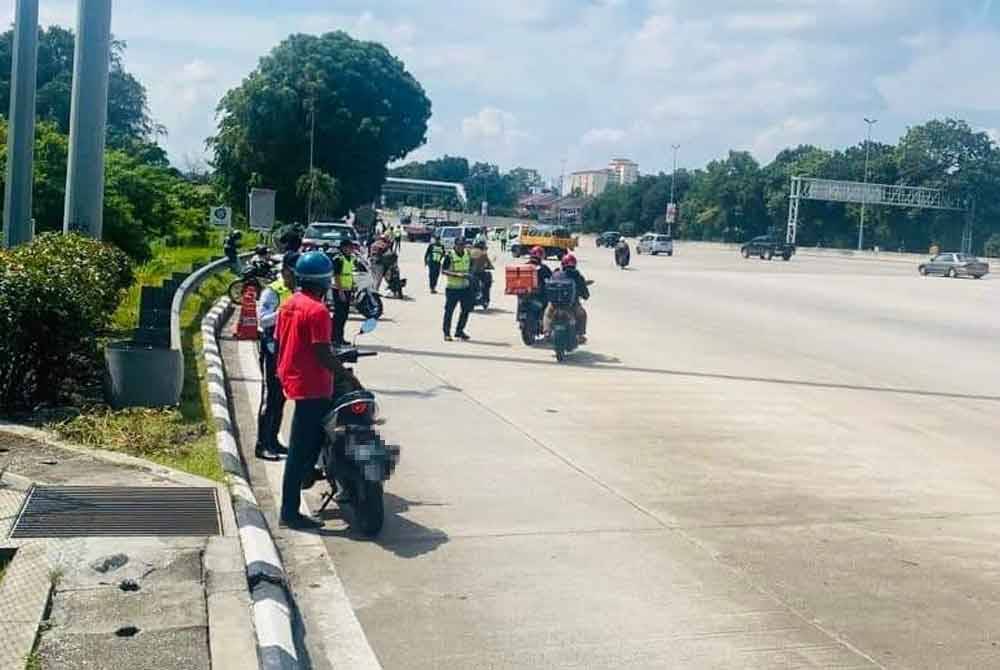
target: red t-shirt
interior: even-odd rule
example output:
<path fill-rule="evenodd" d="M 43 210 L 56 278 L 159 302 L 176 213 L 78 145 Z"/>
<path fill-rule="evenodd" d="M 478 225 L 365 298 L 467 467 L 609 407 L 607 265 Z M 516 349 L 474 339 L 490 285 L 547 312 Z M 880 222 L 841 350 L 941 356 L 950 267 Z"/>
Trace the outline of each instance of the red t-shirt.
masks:
<path fill-rule="evenodd" d="M 321 365 L 313 349 L 313 345 L 319 343 L 330 344 L 332 335 L 332 326 L 330 314 L 324 302 L 303 292 L 298 292 L 280 307 L 276 329 L 276 338 L 278 342 L 278 377 L 287 398 L 295 400 L 323 398 L 331 398 L 333 391 L 333 374 Z"/>

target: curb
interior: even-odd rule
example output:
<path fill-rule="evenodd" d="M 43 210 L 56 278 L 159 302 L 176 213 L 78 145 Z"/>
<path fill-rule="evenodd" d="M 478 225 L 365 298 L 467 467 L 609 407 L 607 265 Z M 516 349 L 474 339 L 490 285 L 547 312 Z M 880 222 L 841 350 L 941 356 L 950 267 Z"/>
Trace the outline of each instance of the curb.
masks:
<path fill-rule="evenodd" d="M 252 602 L 252 609 L 260 661 L 262 670 L 297 670 L 304 667 L 300 661 L 294 641 L 292 621 L 292 599 L 287 575 L 269 528 L 252 490 L 237 445 L 226 387 L 224 368 L 218 341 L 221 325 L 233 308 L 230 298 L 222 297 L 202 320 L 203 354 L 206 365 L 206 377 L 211 409 L 216 425 L 216 442 L 222 467 L 228 477 Z"/>

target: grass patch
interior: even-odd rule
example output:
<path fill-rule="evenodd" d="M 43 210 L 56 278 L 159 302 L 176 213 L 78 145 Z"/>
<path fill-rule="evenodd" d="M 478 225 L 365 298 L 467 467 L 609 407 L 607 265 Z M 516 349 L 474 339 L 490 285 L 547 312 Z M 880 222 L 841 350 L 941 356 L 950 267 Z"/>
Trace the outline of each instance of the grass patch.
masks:
<path fill-rule="evenodd" d="M 182 342 L 185 367 L 183 388 L 179 407 L 175 409 L 128 409 L 117 411 L 104 407 L 88 410 L 68 420 L 48 426 L 62 438 L 81 445 L 111 450 L 136 456 L 167 466 L 217 481 L 223 481 L 224 475 L 219 460 L 205 377 L 205 367 L 202 354 L 201 320 L 227 288 L 235 276 L 227 270 L 207 278 L 186 300 L 181 316 Z M 133 308 L 122 306 L 116 314 L 116 325 L 123 325 L 138 317 L 138 286 L 155 282 L 187 267 L 195 260 L 209 259 L 216 251 L 207 247 L 169 249 L 163 256 L 147 263 L 137 274 Z"/>

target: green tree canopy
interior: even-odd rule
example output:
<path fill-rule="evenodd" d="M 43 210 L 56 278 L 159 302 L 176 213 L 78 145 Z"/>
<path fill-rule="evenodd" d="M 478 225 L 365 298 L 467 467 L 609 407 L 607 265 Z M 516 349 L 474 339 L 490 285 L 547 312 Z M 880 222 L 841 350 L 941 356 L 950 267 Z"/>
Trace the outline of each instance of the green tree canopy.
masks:
<path fill-rule="evenodd" d="M 289 37 L 270 52 L 240 86 L 227 92 L 219 104 L 218 134 L 209 140 L 220 185 L 233 203 L 243 203 L 251 175 L 258 173 L 264 186 L 277 189 L 277 218 L 293 219 L 305 211 L 303 197 L 297 193 L 296 182 L 309 168 L 310 130 L 315 113 L 315 167 L 337 180 L 340 211 L 374 201 L 384 181 L 387 163 L 398 160 L 424 143 L 432 106 L 419 83 L 387 49 L 378 43 L 358 41 L 339 31 L 318 36 L 298 34 Z"/>

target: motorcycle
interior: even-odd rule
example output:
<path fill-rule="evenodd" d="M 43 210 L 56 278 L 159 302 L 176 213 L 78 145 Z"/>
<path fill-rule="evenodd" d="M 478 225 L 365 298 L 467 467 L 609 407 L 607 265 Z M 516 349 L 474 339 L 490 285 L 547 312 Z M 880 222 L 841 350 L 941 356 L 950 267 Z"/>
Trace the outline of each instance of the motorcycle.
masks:
<path fill-rule="evenodd" d="M 618 267 L 623 270 L 629 265 L 630 259 L 630 249 L 626 243 L 625 245 L 616 246 L 614 251 L 615 257 L 615 262 Z"/>
<path fill-rule="evenodd" d="M 248 285 L 255 286 L 258 296 L 265 285 L 274 281 L 277 277 L 272 264 L 268 258 L 255 255 L 243 269 L 240 277 L 231 282 L 227 290 L 227 294 L 234 303 L 239 303 L 242 299 L 244 288 Z"/>
<path fill-rule="evenodd" d="M 338 489 L 346 494 L 345 499 L 337 504 L 349 507 L 352 525 L 368 538 L 374 537 L 381 531 L 384 521 L 383 484 L 392 476 L 400 455 L 399 447 L 386 444 L 374 427 L 378 422 L 379 409 L 375 394 L 354 383 L 349 390 L 342 390 L 334 398 L 334 407 L 323 419 L 324 435 L 321 453 L 324 476 L 331 488 L 325 496 L 318 513 L 322 513 L 335 498 Z M 356 364 L 361 357 L 376 356 L 377 352 L 362 352 L 353 347 L 337 352 L 338 359 L 345 364 Z M 359 335 L 374 331 L 378 323 L 374 318 L 363 322 Z"/>
<path fill-rule="evenodd" d="M 406 286 L 407 280 L 401 277 L 398 263 L 393 263 L 385 274 L 384 279 L 391 294 L 397 299 L 403 299 L 403 288 Z"/>
<path fill-rule="evenodd" d="M 384 312 L 382 298 L 374 289 L 374 280 L 371 274 L 367 260 L 354 256 L 354 290 L 353 305 L 357 312 L 367 319 L 380 319 Z"/>
<path fill-rule="evenodd" d="M 545 306 L 542 300 L 537 295 L 519 295 L 517 306 L 517 319 L 523 343 L 527 346 L 533 346 L 543 335 L 543 314 Z"/>
<path fill-rule="evenodd" d="M 474 299 L 473 307 L 480 307 L 484 310 L 488 310 L 490 303 L 490 290 L 492 286 L 492 275 L 488 269 L 477 274 L 472 275 L 471 280 Z"/>
<path fill-rule="evenodd" d="M 580 346 L 580 336 L 577 329 L 576 311 L 575 307 L 577 303 L 576 288 L 572 281 L 565 279 L 554 279 L 546 282 L 546 292 L 554 308 L 548 335 L 553 347 L 558 362 L 563 362 L 567 354 L 572 352 Z M 594 280 L 587 280 L 587 286 L 592 285 Z"/>

